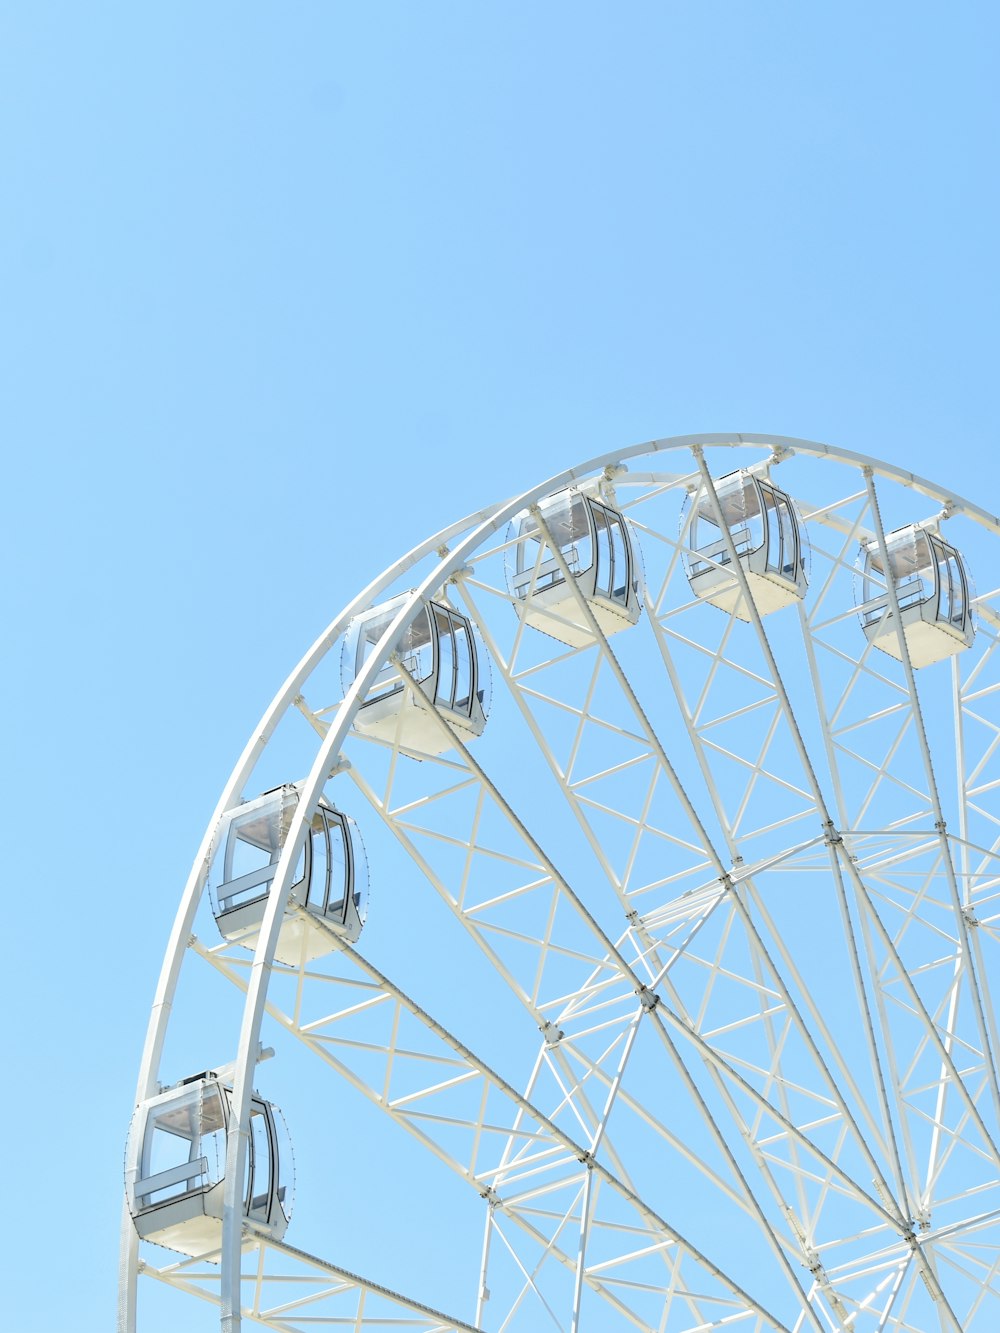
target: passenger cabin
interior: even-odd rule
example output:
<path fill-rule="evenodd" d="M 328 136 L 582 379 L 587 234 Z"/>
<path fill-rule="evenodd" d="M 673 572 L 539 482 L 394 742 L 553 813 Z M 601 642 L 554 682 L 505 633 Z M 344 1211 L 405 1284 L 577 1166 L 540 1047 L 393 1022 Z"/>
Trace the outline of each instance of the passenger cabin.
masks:
<path fill-rule="evenodd" d="M 790 497 L 768 481 L 743 469 L 716 480 L 715 487 L 722 514 L 759 616 L 765 616 L 804 597 L 807 587 L 804 538 Z M 686 564 L 691 589 L 698 597 L 746 622 L 751 618 L 741 586 L 732 566 L 729 546 L 709 495 L 702 488 L 688 503 L 692 507 Z"/>
<path fill-rule="evenodd" d="M 293 873 L 289 902 L 303 911 L 285 911 L 275 951 L 278 961 L 295 966 L 333 951 L 337 944 L 330 931 L 353 944 L 359 937 L 367 912 L 368 874 L 364 848 L 355 822 L 321 797 Z M 252 949 L 256 947 L 271 887 L 299 799 L 301 784 L 278 787 L 225 813 L 214 838 L 209 875 L 209 886 L 216 922 L 225 939 Z"/>
<path fill-rule="evenodd" d="M 584 490 L 566 489 L 540 502 L 538 515 L 526 510 L 513 520 L 507 563 L 508 585 L 522 621 L 568 645 L 578 648 L 594 642 L 594 630 L 582 603 L 587 605 L 604 636 L 611 636 L 637 623 L 640 616 L 640 567 L 631 531 L 620 510 Z"/>
<path fill-rule="evenodd" d="M 453 747 L 448 728 L 465 743 L 483 733 L 489 706 L 489 672 L 469 619 L 444 602 L 425 600 L 396 645 L 395 661 L 386 659 L 361 703 L 353 723 L 356 732 L 396 745 L 416 757 L 437 755 Z M 348 629 L 342 656 L 343 685 L 346 693 L 366 665 L 379 642 L 410 596 L 405 594 L 356 617 Z M 443 729 L 423 700 L 449 725 Z"/>
<path fill-rule="evenodd" d="M 221 1247 L 227 1131 L 232 1117 L 231 1090 L 210 1070 L 186 1081 L 139 1106 L 134 1114 L 127 1153 L 126 1192 L 128 1207 L 140 1237 L 192 1257 L 210 1256 Z M 284 1235 L 291 1209 L 291 1193 L 282 1176 L 291 1172 L 291 1156 L 283 1119 L 273 1106 L 255 1095 L 252 1099 L 245 1179 L 242 1194 L 246 1236 L 255 1230 L 276 1241 Z"/>
<path fill-rule="evenodd" d="M 974 633 L 967 574 L 960 554 L 937 534 L 912 525 L 886 535 L 885 545 L 899 609 L 899 623 L 890 604 L 882 555 L 875 539 L 864 543 L 860 557 L 862 601 L 858 611 L 868 641 L 891 656 L 903 660 L 899 629 L 903 632 L 911 664 L 914 668 L 929 665 L 954 655 L 972 645 Z"/>

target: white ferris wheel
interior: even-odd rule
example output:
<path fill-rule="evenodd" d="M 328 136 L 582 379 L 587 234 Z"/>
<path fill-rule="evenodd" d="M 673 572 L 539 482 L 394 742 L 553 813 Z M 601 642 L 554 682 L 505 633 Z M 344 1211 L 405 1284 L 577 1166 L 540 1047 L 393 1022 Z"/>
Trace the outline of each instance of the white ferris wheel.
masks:
<path fill-rule="evenodd" d="M 444 530 L 392 565 L 346 607 L 295 667 L 258 724 L 222 793 L 182 895 L 151 1013 L 126 1157 L 119 1330 L 140 1330 L 151 1280 L 172 1288 L 223 1327 L 516 1331 L 992 1333 L 1000 1326 L 1000 1032 L 995 1008 L 1000 911 L 1000 521 L 938 485 L 858 454 L 780 437 L 711 435 L 660 440 L 600 457 Z M 370 1190 L 412 1230 L 437 1227 L 443 1278 L 372 1234 L 364 1273 L 291 1222 L 290 1156 L 279 1111 L 283 1065 L 311 1084 L 329 1122 L 321 1146 L 345 1181 L 328 1205 L 350 1217 L 355 1126 L 383 1124 L 441 1186 L 412 1188 L 370 1162 Z M 456 1198 L 454 1229 L 439 1219 Z"/>

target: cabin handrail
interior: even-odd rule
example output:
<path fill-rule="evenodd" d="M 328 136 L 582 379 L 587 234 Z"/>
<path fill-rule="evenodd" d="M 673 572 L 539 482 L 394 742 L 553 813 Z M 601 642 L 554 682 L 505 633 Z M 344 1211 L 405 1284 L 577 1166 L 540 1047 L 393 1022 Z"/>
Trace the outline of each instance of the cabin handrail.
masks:
<path fill-rule="evenodd" d="M 724 536 L 721 536 L 709 546 L 696 548 L 690 564 L 689 574 L 692 578 L 700 576 L 708 571 L 723 568 L 730 563 L 727 543 Z M 731 534 L 738 557 L 747 554 L 751 549 L 751 533 L 748 527 L 732 530 Z"/>
<path fill-rule="evenodd" d="M 909 574 L 896 583 L 897 600 L 900 610 L 904 610 L 911 606 L 931 600 L 933 593 L 926 590 L 922 578 L 917 574 Z M 883 615 L 889 606 L 888 593 L 886 592 L 865 602 L 858 608 L 864 625 L 870 624 Z"/>
<path fill-rule="evenodd" d="M 541 585 L 541 581 L 554 573 L 561 578 L 561 569 L 555 556 L 551 556 L 548 560 L 515 573 L 512 580 L 513 588 L 516 593 L 520 593 L 524 589 L 529 588 L 534 580 L 537 587 Z M 563 552 L 565 560 L 572 573 L 578 573 L 579 555 L 577 548 L 574 544 Z"/>
<path fill-rule="evenodd" d="M 207 1157 L 200 1157 L 183 1163 L 136 1182 L 135 1187 L 135 1195 L 137 1200 L 184 1180 L 188 1181 L 208 1175 L 209 1165 Z"/>
<path fill-rule="evenodd" d="M 228 891 L 224 896 L 219 897 L 220 910 L 229 911 L 237 899 L 245 892 L 273 879 L 277 869 L 277 862 L 270 862 L 233 880 L 225 882 L 225 886 Z"/>

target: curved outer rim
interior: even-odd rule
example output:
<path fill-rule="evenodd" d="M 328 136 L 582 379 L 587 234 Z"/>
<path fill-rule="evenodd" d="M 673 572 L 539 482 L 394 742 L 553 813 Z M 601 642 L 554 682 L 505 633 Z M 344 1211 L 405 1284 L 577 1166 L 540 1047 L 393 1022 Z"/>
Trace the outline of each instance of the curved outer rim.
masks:
<path fill-rule="evenodd" d="M 291 871 L 305 836 L 306 823 L 336 762 L 361 698 L 423 600 L 457 572 L 482 541 L 505 526 L 520 510 L 553 492 L 589 478 L 597 471 L 650 455 L 700 447 L 769 448 L 778 457 L 800 454 L 857 467 L 896 482 L 942 504 L 949 513 L 960 513 L 999 535 L 1000 518 L 922 476 L 871 457 L 818 442 L 781 435 L 718 433 L 667 437 L 611 451 L 554 476 L 512 499 L 480 510 L 424 540 L 380 574 L 340 612 L 303 656 L 265 711 L 225 785 L 202 840 L 183 891 L 165 953 L 151 1011 L 136 1090 L 136 1105 L 159 1092 L 158 1071 L 181 967 L 205 885 L 212 838 L 220 817 L 241 799 L 242 790 L 262 752 L 312 670 L 336 642 L 354 616 L 368 608 L 383 591 L 429 555 L 444 548 L 439 562 L 410 594 L 342 702 L 305 781 L 266 908 L 250 976 L 233 1076 L 232 1123 L 228 1143 L 222 1261 L 222 1328 L 231 1333 L 240 1327 L 239 1281 L 242 1228 L 238 1183 L 242 1178 L 248 1131 L 249 1108 L 270 970 L 290 887 Z M 139 1242 L 126 1203 L 123 1207 L 119 1299 L 119 1333 L 135 1333 Z M 458 535 L 463 538 L 452 551 L 445 546 Z"/>

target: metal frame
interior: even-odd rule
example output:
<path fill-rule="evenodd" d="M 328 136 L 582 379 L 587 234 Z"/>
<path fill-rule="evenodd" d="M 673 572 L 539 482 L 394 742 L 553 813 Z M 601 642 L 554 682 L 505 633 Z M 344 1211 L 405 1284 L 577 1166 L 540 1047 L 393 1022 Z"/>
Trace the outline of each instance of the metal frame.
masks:
<path fill-rule="evenodd" d="M 234 1069 L 223 1246 L 217 1270 L 143 1260 L 130 1218 L 123 1216 L 120 1333 L 136 1331 L 139 1270 L 218 1304 L 222 1329 L 235 1333 L 244 1318 L 283 1330 L 323 1324 L 377 1329 L 385 1313 L 364 1295 L 385 1287 L 246 1232 L 238 1207 L 254 1069 L 264 1024 L 298 1043 L 484 1199 L 483 1263 L 463 1297 L 463 1322 L 429 1311 L 416 1294 L 396 1298 L 421 1328 L 739 1330 L 984 1333 L 1000 1324 L 1000 1035 L 989 983 L 1000 932 L 1000 590 L 976 598 L 976 647 L 915 677 L 901 635 L 899 663 L 867 646 L 850 593 L 859 543 L 884 540 L 882 505 L 909 508 L 912 520 L 964 526 L 954 545 L 994 552 L 1000 521 L 933 483 L 859 455 L 781 436 L 692 436 L 652 442 L 594 460 L 439 533 L 384 573 L 333 622 L 292 673 L 259 724 L 223 792 L 183 894 L 151 1014 L 136 1102 L 155 1094 L 183 957 L 197 959 L 245 995 Z M 307 821 L 329 782 L 341 809 L 384 826 L 445 910 L 509 997 L 517 1047 L 534 1046 L 530 1076 L 519 1084 L 496 1064 L 507 1057 L 487 1025 L 472 1048 L 365 955 L 365 939 L 297 968 L 274 962 L 274 951 Z M 643 544 L 646 615 L 611 645 L 566 568 L 593 643 L 570 649 L 520 620 L 503 569 L 510 519 L 530 507 L 545 535 L 539 500 L 596 476 Z M 405 686 L 452 747 L 417 764 L 395 744 L 351 733 L 353 714 L 414 614 L 443 591 L 471 617 L 503 686 L 504 743 L 517 733 L 533 789 L 550 795 L 529 805 L 490 731 L 467 746 L 411 680 Z M 806 601 L 760 620 L 734 549 L 728 555 L 751 617 L 743 624 L 690 594 L 677 518 L 685 493 L 700 485 L 716 505 L 712 463 L 723 448 L 757 471 L 777 469 L 810 534 L 813 566 Z M 197 938 L 207 854 L 218 818 L 238 803 L 278 729 L 308 769 L 254 952 Z M 352 617 L 394 594 L 404 577 L 416 585 L 344 699 L 323 671 Z M 296 1258 L 325 1292 L 351 1293 L 352 1314 L 266 1302 L 258 1293 Z"/>

